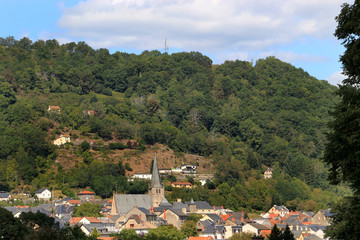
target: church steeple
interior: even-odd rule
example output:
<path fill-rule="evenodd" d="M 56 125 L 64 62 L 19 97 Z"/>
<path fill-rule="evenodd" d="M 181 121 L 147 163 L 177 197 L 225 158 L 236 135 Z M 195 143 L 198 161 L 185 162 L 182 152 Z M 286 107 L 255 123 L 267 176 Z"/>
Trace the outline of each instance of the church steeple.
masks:
<path fill-rule="evenodd" d="M 162 201 L 164 197 L 164 188 L 162 184 L 159 172 L 157 161 L 156 152 L 155 155 L 152 172 L 152 176 L 150 194 L 151 192 L 152 202 L 154 207 L 158 207 L 159 205 Z"/>
<path fill-rule="evenodd" d="M 156 156 L 156 152 L 155 155 L 153 166 L 152 173 L 151 188 L 161 188 L 163 187 L 160 176 L 158 168 L 157 160 Z"/>

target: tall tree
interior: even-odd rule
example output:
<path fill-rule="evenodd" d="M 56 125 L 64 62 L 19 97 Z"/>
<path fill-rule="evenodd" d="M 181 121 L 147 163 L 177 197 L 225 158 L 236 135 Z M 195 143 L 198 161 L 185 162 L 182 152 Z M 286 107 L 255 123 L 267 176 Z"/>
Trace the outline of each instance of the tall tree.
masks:
<path fill-rule="evenodd" d="M 275 224 L 271 230 L 271 232 L 269 236 L 268 237 L 267 236 L 268 240 L 282 240 L 282 233 L 280 229 L 278 228 L 276 224 Z"/>
<path fill-rule="evenodd" d="M 335 32 L 335 36 L 342 41 L 345 48 L 345 52 L 340 59 L 343 65 L 343 72 L 347 77 L 336 93 L 341 97 L 341 101 L 332 113 L 333 119 L 330 123 L 331 132 L 327 135 L 328 141 L 325 151 L 324 160 L 330 167 L 329 179 L 334 185 L 343 182 L 349 184 L 354 192 L 353 196 L 345 198 L 335 206 L 333 210 L 336 214 L 333 218 L 333 223 L 326 231 L 327 236 L 336 239 L 357 239 L 359 230 L 358 224 L 351 224 L 360 221 L 360 206 L 359 202 L 360 194 L 360 170 L 358 166 L 360 163 L 360 127 L 359 123 L 360 117 L 360 92 L 359 88 L 360 78 L 360 0 L 355 0 L 354 4 L 351 5 L 347 3 L 343 4 L 340 14 L 336 18 L 338 24 Z"/>

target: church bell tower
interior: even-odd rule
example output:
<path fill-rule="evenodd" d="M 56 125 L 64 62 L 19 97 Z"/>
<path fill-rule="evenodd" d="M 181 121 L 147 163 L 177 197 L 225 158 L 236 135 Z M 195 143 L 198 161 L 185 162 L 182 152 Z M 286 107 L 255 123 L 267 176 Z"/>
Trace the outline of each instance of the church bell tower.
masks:
<path fill-rule="evenodd" d="M 164 197 L 164 187 L 162 184 L 158 168 L 156 153 L 155 155 L 152 172 L 152 177 L 150 191 L 153 207 L 158 207 L 159 205 L 162 201 Z"/>

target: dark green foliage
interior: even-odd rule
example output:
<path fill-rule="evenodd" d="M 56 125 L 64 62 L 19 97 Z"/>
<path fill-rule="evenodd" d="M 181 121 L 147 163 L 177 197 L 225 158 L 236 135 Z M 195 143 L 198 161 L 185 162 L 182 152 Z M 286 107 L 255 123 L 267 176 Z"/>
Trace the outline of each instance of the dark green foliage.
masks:
<path fill-rule="evenodd" d="M 340 14 L 336 18 L 338 24 L 335 33 L 335 35 L 338 39 L 343 41 L 343 44 L 346 49 L 344 54 L 342 55 L 340 59 L 343 65 L 343 69 L 344 73 L 348 78 L 344 82 L 352 85 L 360 83 L 360 57 L 358 53 L 360 52 L 360 32 L 359 28 L 360 14 L 360 4 L 358 0 L 355 0 L 353 4 L 344 3 L 341 10 Z"/>
<path fill-rule="evenodd" d="M 271 230 L 271 232 L 269 236 L 266 238 L 269 240 L 283 240 L 282 235 L 282 231 L 278 228 L 276 224 L 275 224 Z"/>
<path fill-rule="evenodd" d="M 114 150 L 115 149 L 122 150 L 128 147 L 120 142 L 116 142 L 118 143 L 109 143 L 109 148 Z"/>
<path fill-rule="evenodd" d="M 295 240 L 294 234 L 292 233 L 288 225 L 286 225 L 286 227 L 282 234 L 282 240 Z"/>
<path fill-rule="evenodd" d="M 333 118 L 329 125 L 331 132 L 327 135 L 328 141 L 325 151 L 324 160 L 330 167 L 330 173 L 328 177 L 332 184 L 348 183 L 353 191 L 353 196 L 345 197 L 335 205 L 333 210 L 336 214 L 333 218 L 332 224 L 327 228 L 326 233 L 331 239 L 358 239 L 359 225 L 355 222 L 359 222 L 360 204 L 360 174 L 358 166 L 360 161 L 359 148 L 360 131 L 359 124 L 360 114 L 359 107 L 360 103 L 359 99 L 360 93 L 359 89 L 360 73 L 359 57 L 360 49 L 360 26 L 359 22 L 360 16 L 360 4 L 359 0 L 355 0 L 352 5 L 346 3 L 342 5 L 341 12 L 336 18 L 338 24 L 335 32 L 335 36 L 342 41 L 346 50 L 344 54 L 340 59 L 343 65 L 343 71 L 347 78 L 343 82 L 344 85 L 339 86 L 337 93 L 341 98 L 341 102 L 337 104 L 331 114 Z"/>
<path fill-rule="evenodd" d="M 148 240 L 183 240 L 185 237 L 177 228 L 171 225 L 162 225 L 155 229 L 151 229 L 147 235 L 146 238 Z"/>
<path fill-rule="evenodd" d="M 95 204 L 87 202 L 83 203 L 79 206 L 75 207 L 75 209 L 72 215 L 74 217 L 87 217 L 85 216 L 94 217 L 99 217 L 101 216 L 100 212 L 101 208 L 101 205 L 99 204 Z"/>
<path fill-rule="evenodd" d="M 120 240 L 139 240 L 141 239 L 139 235 L 138 235 L 134 229 L 123 229 L 119 232 L 121 233 L 115 234 L 113 234 L 110 236 L 115 237 Z"/>
<path fill-rule="evenodd" d="M 28 213 L 22 213 L 19 218 L 15 218 L 12 213 L 8 211 L 3 208 L 0 208 L 0 239 L 19 240 L 40 240 L 44 239 L 65 240 L 83 240 L 92 239 L 84 234 L 78 226 L 73 227 L 65 227 L 60 229 L 59 225 L 55 223 L 55 219 L 39 212 L 35 213 L 30 212 Z"/>

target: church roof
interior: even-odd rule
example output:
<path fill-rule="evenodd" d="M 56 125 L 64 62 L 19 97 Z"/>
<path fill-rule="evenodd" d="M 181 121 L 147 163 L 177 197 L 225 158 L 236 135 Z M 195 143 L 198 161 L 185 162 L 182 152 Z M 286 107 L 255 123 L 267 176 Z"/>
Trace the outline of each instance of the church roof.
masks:
<path fill-rule="evenodd" d="M 157 161 L 156 154 L 155 155 L 153 166 L 152 175 L 151 187 L 154 188 L 161 188 L 163 187 L 162 184 L 160 177 L 160 174 L 159 173 Z"/>
<path fill-rule="evenodd" d="M 165 197 L 164 197 L 162 201 L 159 205 L 161 207 L 172 207 L 172 203 L 171 205 Z"/>
<path fill-rule="evenodd" d="M 143 194 L 117 194 L 113 197 L 115 197 L 115 201 L 117 212 L 120 214 L 124 214 L 131 210 L 134 206 L 146 208 L 144 209 L 150 209 L 152 205 L 152 202 L 151 195 Z"/>

